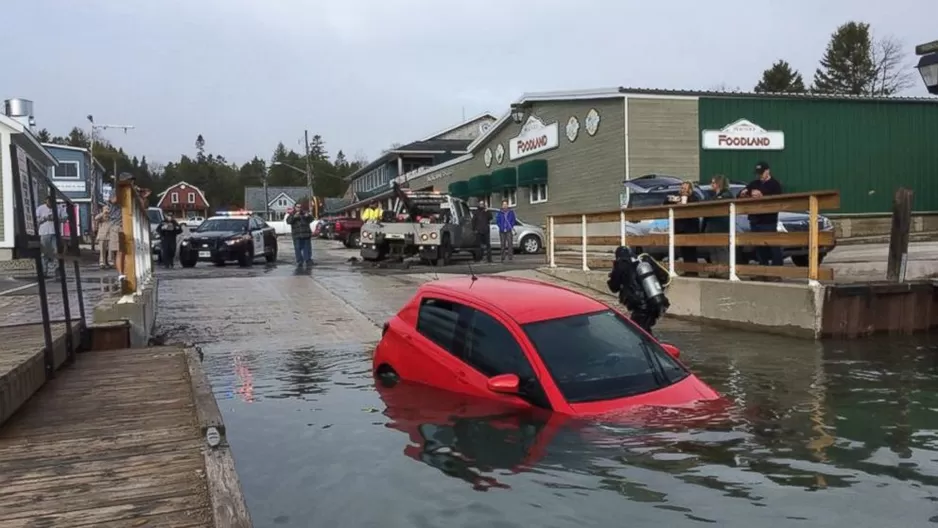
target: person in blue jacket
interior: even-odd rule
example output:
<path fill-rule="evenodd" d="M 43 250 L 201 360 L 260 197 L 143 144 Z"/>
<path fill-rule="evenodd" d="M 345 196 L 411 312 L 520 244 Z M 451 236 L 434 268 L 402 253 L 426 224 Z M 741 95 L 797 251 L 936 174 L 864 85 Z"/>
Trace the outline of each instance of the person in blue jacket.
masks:
<path fill-rule="evenodd" d="M 503 200 L 501 204 L 501 208 L 496 215 L 496 222 L 499 232 L 501 262 L 505 262 L 506 253 L 509 261 L 513 260 L 513 228 L 516 222 L 515 212 L 509 208 L 508 200 Z"/>

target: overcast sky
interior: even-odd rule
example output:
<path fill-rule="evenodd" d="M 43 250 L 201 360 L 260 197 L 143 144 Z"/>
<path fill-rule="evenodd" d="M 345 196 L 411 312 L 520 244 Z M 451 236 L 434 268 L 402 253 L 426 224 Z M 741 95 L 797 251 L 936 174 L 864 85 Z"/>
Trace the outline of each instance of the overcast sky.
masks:
<path fill-rule="evenodd" d="M 721 85 L 749 90 L 772 61 L 784 57 L 803 73 L 808 84 L 831 33 L 840 24 L 854 19 L 871 23 L 876 33 L 895 35 L 907 45 L 912 66 L 914 45 L 938 38 L 938 2 L 934 0 L 722 0 L 718 1 L 548 0 L 2 0 L 0 96 L 33 99 L 38 126 L 60 135 L 74 126 L 88 126 L 85 116 L 92 113 L 98 123 L 136 125 L 128 134 L 108 130 L 107 137 L 131 153 L 166 163 L 193 151 L 196 135 L 204 134 L 208 150 L 242 163 L 256 154 L 268 159 L 278 140 L 298 150 L 304 127 L 323 136 L 329 151 L 373 157 L 393 142 L 408 142 L 487 110 L 499 115 L 523 92 L 620 86 L 703 90 Z M 927 95 L 918 75 L 910 95 Z"/>

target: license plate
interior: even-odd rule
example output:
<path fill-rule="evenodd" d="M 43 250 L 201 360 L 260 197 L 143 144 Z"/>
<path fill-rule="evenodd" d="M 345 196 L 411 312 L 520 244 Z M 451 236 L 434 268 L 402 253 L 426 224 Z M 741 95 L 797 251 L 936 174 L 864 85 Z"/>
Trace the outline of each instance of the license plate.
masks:
<path fill-rule="evenodd" d="M 211 256 L 210 251 L 200 251 L 198 254 L 200 258 L 208 258 Z"/>
<path fill-rule="evenodd" d="M 386 238 L 393 239 L 404 239 L 404 234 L 391 233 L 390 234 L 386 234 Z"/>

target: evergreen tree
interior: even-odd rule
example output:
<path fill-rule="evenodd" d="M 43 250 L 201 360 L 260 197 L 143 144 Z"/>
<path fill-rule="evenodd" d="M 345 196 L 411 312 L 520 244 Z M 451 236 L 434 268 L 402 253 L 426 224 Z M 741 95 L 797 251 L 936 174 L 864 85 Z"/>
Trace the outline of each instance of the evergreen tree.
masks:
<path fill-rule="evenodd" d="M 865 95 L 870 94 L 877 74 L 873 53 L 873 44 L 869 24 L 851 21 L 839 27 L 832 35 L 814 77 L 812 91 L 824 94 L 836 94 Z"/>
<path fill-rule="evenodd" d="M 38 140 L 43 143 L 49 143 L 52 141 L 52 137 L 50 133 L 47 129 L 43 128 L 36 135 Z"/>
<path fill-rule="evenodd" d="M 328 155 L 323 138 L 317 134 L 311 138 L 309 146 L 309 152 L 311 160 L 319 160 L 328 161 Z"/>
<path fill-rule="evenodd" d="M 204 157 L 205 147 L 205 141 L 203 135 L 199 134 L 195 142 L 195 146 L 197 151 L 197 157 L 200 159 Z"/>
<path fill-rule="evenodd" d="M 333 164 L 335 168 L 340 170 L 348 166 L 348 162 L 343 151 L 339 150 L 336 156 Z"/>
<path fill-rule="evenodd" d="M 758 93 L 802 93 L 806 91 L 803 80 L 802 75 L 791 67 L 791 66 L 786 60 L 778 60 L 768 69 L 764 70 L 762 77 L 753 90 Z"/>

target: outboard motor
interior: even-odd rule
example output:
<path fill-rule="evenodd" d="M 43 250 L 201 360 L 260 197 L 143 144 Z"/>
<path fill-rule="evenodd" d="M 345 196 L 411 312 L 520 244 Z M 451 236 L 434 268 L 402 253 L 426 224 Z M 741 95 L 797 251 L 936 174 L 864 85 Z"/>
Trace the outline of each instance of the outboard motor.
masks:
<path fill-rule="evenodd" d="M 670 305 L 664 291 L 662 284 L 667 282 L 669 278 L 667 272 L 658 265 L 647 255 L 636 256 L 630 248 L 622 246 L 615 251 L 616 259 L 608 280 L 607 285 L 612 292 L 618 294 L 620 303 L 629 310 L 632 321 L 650 333 L 653 326 Z"/>

